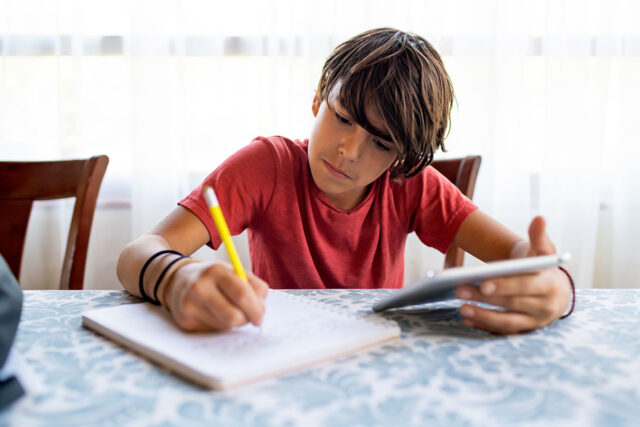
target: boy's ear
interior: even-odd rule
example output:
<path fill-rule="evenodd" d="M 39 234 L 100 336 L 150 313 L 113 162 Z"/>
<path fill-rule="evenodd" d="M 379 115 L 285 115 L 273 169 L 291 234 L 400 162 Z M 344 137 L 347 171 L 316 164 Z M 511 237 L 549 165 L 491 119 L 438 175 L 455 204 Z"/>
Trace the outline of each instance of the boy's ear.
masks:
<path fill-rule="evenodd" d="M 317 92 L 316 93 L 313 99 L 312 108 L 312 112 L 315 118 L 317 116 L 321 103 L 321 101 L 319 96 Z"/>

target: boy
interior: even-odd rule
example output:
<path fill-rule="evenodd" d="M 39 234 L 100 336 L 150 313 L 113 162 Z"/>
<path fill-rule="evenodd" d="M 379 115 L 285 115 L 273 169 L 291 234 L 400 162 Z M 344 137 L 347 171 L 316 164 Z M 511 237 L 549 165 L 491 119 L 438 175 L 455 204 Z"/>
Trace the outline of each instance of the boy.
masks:
<path fill-rule="evenodd" d="M 392 29 L 384 28 L 364 32 L 338 46 L 326 61 L 312 107 L 315 122 L 308 141 L 292 141 L 282 137 L 259 138 L 230 157 L 148 234 L 136 239 L 123 250 L 118 263 L 118 278 L 129 292 L 160 302 L 184 330 L 224 330 L 250 322 L 257 325 L 261 323 L 268 288 L 402 287 L 404 247 L 407 235 L 414 230 L 423 242 L 444 252 L 452 242 L 484 261 L 555 253 L 554 247 L 546 233 L 544 220 L 538 216 L 532 221 L 527 242 L 486 215 L 429 165 L 437 148 L 443 148 L 454 93 L 440 56 L 424 38 Z M 497 333 L 515 333 L 543 327 L 558 319 L 569 305 L 572 285 L 566 271 L 554 268 L 534 274 L 488 280 L 479 288 L 464 286 L 457 288 L 457 298 L 488 303 L 505 308 L 504 312 L 466 304 L 460 308 L 466 325 Z M 203 185 L 213 186 L 233 235 L 248 229 L 253 273 L 246 283 L 225 263 L 207 263 L 181 257 L 208 243 L 216 249 L 221 242 L 201 192 Z"/>

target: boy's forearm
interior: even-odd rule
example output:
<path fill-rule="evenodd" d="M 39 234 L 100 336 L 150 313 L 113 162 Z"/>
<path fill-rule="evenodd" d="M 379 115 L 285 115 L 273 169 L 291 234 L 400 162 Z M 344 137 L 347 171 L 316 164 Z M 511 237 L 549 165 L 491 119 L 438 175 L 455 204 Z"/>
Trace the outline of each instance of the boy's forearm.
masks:
<path fill-rule="evenodd" d="M 524 240 L 491 217 L 479 210 L 476 210 L 469 215 L 461 225 L 456 235 L 454 242 L 464 250 L 482 261 L 487 262 L 513 258 L 521 254 L 521 250 L 520 246 Z M 521 256 L 526 256 L 527 247 Z"/>
<path fill-rule="evenodd" d="M 530 248 L 530 241 L 522 239 L 524 240 L 519 240 L 513 243 L 510 250 L 509 258 L 523 258 L 527 256 Z"/>
<path fill-rule="evenodd" d="M 119 280 L 125 289 L 130 293 L 137 296 L 141 296 L 139 289 L 139 280 L 140 272 L 145 262 L 154 254 L 161 250 L 170 249 L 168 242 L 160 236 L 151 234 L 142 236 L 128 244 L 120 254 L 117 265 L 117 275 Z M 164 262 L 155 262 L 150 265 L 145 273 L 145 291 L 148 295 L 150 291 L 149 286 L 150 278 L 155 278 L 160 272 L 164 266 Z"/>

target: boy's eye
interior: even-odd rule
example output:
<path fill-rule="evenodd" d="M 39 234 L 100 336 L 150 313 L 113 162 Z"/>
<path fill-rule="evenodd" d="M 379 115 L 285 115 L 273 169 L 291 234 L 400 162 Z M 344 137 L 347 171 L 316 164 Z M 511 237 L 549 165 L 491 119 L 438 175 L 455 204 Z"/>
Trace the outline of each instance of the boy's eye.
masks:
<path fill-rule="evenodd" d="M 378 140 L 374 140 L 374 144 L 375 143 L 377 148 L 383 151 L 390 151 L 390 149 L 389 147 Z"/>
<path fill-rule="evenodd" d="M 338 120 L 339 121 L 344 124 L 350 124 L 350 121 L 346 118 L 342 116 L 337 113 L 335 113 L 335 115 Z"/>

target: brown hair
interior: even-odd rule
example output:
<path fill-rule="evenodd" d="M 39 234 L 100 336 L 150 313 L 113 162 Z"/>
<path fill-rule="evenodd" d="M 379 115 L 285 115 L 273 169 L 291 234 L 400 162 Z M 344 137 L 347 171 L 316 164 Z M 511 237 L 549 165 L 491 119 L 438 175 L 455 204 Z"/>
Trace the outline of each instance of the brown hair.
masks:
<path fill-rule="evenodd" d="M 336 82 L 342 82 L 339 95 L 339 101 L 356 123 L 374 135 L 381 137 L 380 132 L 373 129 L 365 114 L 365 106 L 370 104 L 384 120 L 389 134 L 399 155 L 390 168 L 392 178 L 414 176 L 432 162 L 435 151 L 439 148 L 445 151 L 444 140 L 449 128 L 450 113 L 454 97 L 453 87 L 440 57 L 436 50 L 422 37 L 390 28 L 368 30 L 344 42 L 335 48 L 324 64 L 317 92 L 321 101 L 326 100 Z"/>

